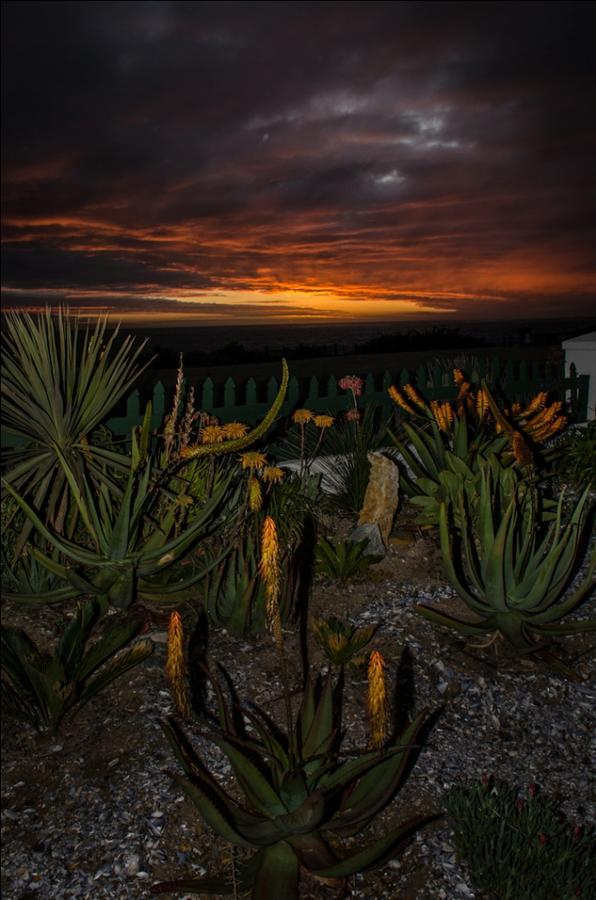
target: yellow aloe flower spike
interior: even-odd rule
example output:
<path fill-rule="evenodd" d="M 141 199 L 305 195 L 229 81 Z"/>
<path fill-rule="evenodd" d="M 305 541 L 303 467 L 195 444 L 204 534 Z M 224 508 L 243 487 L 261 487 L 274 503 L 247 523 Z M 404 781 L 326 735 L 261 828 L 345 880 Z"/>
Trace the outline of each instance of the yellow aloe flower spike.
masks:
<path fill-rule="evenodd" d="M 411 414 L 415 414 L 415 410 L 407 402 L 403 397 L 396 387 L 392 385 L 388 389 L 388 393 L 391 399 L 404 410 Z"/>
<path fill-rule="evenodd" d="M 261 556 L 259 564 L 259 572 L 265 584 L 267 622 L 274 635 L 278 646 L 283 647 L 279 602 L 280 576 L 279 548 L 276 524 L 272 516 L 266 516 L 263 524 L 261 540 Z"/>
<path fill-rule="evenodd" d="M 453 368 L 453 379 L 456 386 L 460 386 L 466 382 L 466 378 L 464 372 L 458 368 Z"/>
<path fill-rule="evenodd" d="M 248 451 L 240 454 L 240 460 L 242 469 L 249 469 L 251 470 L 264 468 L 262 467 L 266 465 L 267 460 L 265 454 L 259 451 Z"/>
<path fill-rule="evenodd" d="M 411 401 L 425 411 L 427 408 L 426 403 L 416 389 L 411 384 L 407 384 L 403 386 L 403 390 Z"/>
<path fill-rule="evenodd" d="M 440 430 L 445 431 L 445 423 L 442 409 L 440 404 L 436 400 L 432 400 L 430 404 L 430 408 L 434 418 Z"/>
<path fill-rule="evenodd" d="M 249 507 L 251 511 L 255 512 L 261 509 L 262 505 L 262 490 L 258 478 L 254 476 L 250 476 L 248 483 L 248 497 Z"/>
<path fill-rule="evenodd" d="M 292 415 L 292 421 L 297 424 L 304 424 L 309 422 L 314 419 L 314 415 L 312 411 L 308 409 L 297 409 Z"/>
<path fill-rule="evenodd" d="M 520 415 L 524 417 L 530 415 L 545 406 L 547 398 L 547 393 L 543 391 L 537 394 L 520 414 Z"/>
<path fill-rule="evenodd" d="M 533 462 L 533 457 L 530 448 L 521 433 L 515 430 L 511 436 L 512 451 L 515 459 L 518 464 L 525 467 L 531 465 Z"/>
<path fill-rule="evenodd" d="M 170 686 L 171 693 L 178 713 L 185 718 L 190 718 L 190 708 L 188 700 L 186 684 L 187 675 L 184 651 L 184 638 L 182 622 L 180 615 L 177 611 L 171 614 L 168 629 L 167 656 L 165 670 Z"/>
<path fill-rule="evenodd" d="M 459 386 L 459 392 L 458 390 L 457 400 L 461 400 L 464 396 L 468 397 L 468 393 L 470 389 L 471 385 L 469 381 L 463 381 Z"/>
<path fill-rule="evenodd" d="M 476 414 L 479 419 L 483 419 L 486 415 L 489 409 L 489 405 L 488 398 L 486 392 L 483 388 L 480 388 L 476 396 Z"/>
<path fill-rule="evenodd" d="M 384 672 L 385 662 L 380 652 L 374 650 L 370 656 L 368 668 L 368 707 L 371 730 L 371 743 L 373 748 L 377 749 L 382 746 L 387 736 L 388 710 L 387 692 Z"/>

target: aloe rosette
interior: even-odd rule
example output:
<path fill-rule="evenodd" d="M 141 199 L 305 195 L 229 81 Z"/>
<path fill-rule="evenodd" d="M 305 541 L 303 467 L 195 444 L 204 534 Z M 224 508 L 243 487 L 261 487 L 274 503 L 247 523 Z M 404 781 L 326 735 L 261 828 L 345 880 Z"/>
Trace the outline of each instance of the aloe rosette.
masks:
<path fill-rule="evenodd" d="M 499 489 L 495 484 L 495 472 L 487 465 L 483 465 L 477 514 L 473 519 L 467 511 L 463 493 L 458 496 L 462 521 L 460 555 L 451 540 L 447 503 L 440 506 L 440 536 L 442 555 L 449 580 L 464 602 L 480 619 L 475 622 L 463 621 L 424 605 L 416 607 L 420 613 L 437 624 L 452 627 L 467 635 L 477 635 L 498 631 L 518 652 L 532 652 L 540 648 L 540 638 L 596 630 L 596 620 L 560 622 L 575 609 L 593 588 L 596 565 L 596 547 L 592 550 L 585 576 L 572 591 L 567 590 L 577 570 L 581 551 L 584 546 L 590 519 L 587 508 L 590 490 L 583 491 L 567 523 L 563 524 L 563 494 L 559 499 L 555 514 L 546 528 L 537 503 L 535 489 L 520 486 L 503 509 L 493 500 Z"/>
<path fill-rule="evenodd" d="M 256 709 L 241 710 L 257 739 L 247 735 L 244 724 L 231 709 L 216 681 L 213 681 L 219 707 L 220 730 L 204 734 L 227 755 L 246 802 L 242 804 L 233 799 L 212 776 L 173 719 L 162 726 L 186 777 L 173 773 L 173 779 L 195 805 L 206 823 L 228 842 L 240 848 L 252 849 L 257 852 L 237 870 L 236 885 L 224 877 L 163 882 L 152 887 L 155 894 L 168 892 L 232 894 L 250 890 L 254 900 L 296 900 L 301 867 L 320 879 L 340 880 L 393 858 L 417 830 L 432 819 L 428 816 L 417 816 L 386 833 L 382 838 L 342 859 L 334 849 L 338 838 L 358 834 L 392 800 L 405 777 L 426 715 L 423 711 L 396 740 L 381 749 L 364 752 L 355 758 L 339 759 L 332 681 L 327 675 L 317 701 L 314 682 L 308 678 L 296 722 L 286 738 Z"/>
<path fill-rule="evenodd" d="M 9 706 L 19 717 L 24 719 L 39 731 L 56 731 L 65 715 L 74 715 L 103 688 L 148 657 L 154 650 L 152 641 L 144 638 L 126 647 L 141 629 L 142 621 L 129 616 L 124 622 L 120 619 L 110 625 L 96 641 L 89 643 L 105 609 L 95 598 L 79 607 L 65 629 L 53 654 L 42 653 L 22 629 L 1 627 L 1 643 L 2 689 Z"/>

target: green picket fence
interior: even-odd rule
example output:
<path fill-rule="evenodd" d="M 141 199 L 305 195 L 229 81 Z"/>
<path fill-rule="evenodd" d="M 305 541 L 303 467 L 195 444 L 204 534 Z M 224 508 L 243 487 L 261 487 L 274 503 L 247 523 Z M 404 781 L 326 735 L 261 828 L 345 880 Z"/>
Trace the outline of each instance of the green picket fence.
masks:
<path fill-rule="evenodd" d="M 578 374 L 572 365 L 569 375 L 565 375 L 564 364 L 539 361 L 513 363 L 511 359 L 504 363 L 495 356 L 478 360 L 477 371 L 467 372 L 476 382 L 483 378 L 511 401 L 526 402 L 540 390 L 548 391 L 550 399 L 566 401 L 570 422 L 584 422 L 587 417 L 589 376 Z M 252 425 L 263 418 L 279 388 L 279 381 L 274 376 L 263 382 L 251 377 L 245 384 L 238 384 L 231 378 L 218 385 L 209 377 L 195 387 L 196 408 L 217 416 L 222 423 L 240 421 Z M 456 394 L 451 371 L 421 366 L 415 371 L 401 370 L 393 373 L 385 372 L 382 376 L 366 375 L 360 405 L 380 407 L 388 417 L 395 407 L 387 393 L 388 386 L 414 383 L 427 400 L 453 400 Z M 306 407 L 314 412 L 335 415 L 351 407 L 351 394 L 340 389 L 336 376 L 320 378 L 314 375 L 306 379 L 291 377 L 281 416 L 288 415 L 297 407 Z M 152 428 L 158 428 L 171 405 L 172 397 L 167 397 L 163 385 L 159 382 L 153 386 L 152 395 L 141 398 L 139 391 L 135 391 L 128 397 L 123 414 L 112 417 L 105 423 L 115 436 L 127 438 L 133 427 L 141 424 L 146 402 L 152 401 Z M 23 441 L 2 432 L 2 446 L 21 446 Z"/>

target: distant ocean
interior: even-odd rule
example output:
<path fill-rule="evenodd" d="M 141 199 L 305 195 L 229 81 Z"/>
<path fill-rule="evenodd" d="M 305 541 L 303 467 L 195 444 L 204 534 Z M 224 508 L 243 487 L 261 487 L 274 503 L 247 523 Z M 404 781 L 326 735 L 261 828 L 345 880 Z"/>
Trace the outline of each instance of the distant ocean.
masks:
<path fill-rule="evenodd" d="M 148 339 L 150 347 L 179 351 L 185 353 L 196 351 L 213 351 L 233 342 L 241 344 L 248 350 L 265 350 L 274 351 L 303 344 L 311 346 L 334 347 L 341 353 L 351 352 L 356 344 L 360 344 L 382 335 L 412 332 L 430 332 L 434 330 L 458 330 L 462 334 L 474 336 L 497 346 L 521 343 L 557 343 L 573 335 L 596 329 L 596 317 L 581 319 L 546 319 L 487 322 L 442 321 L 438 322 L 418 321 L 368 322 L 348 324 L 316 324 L 220 326 L 149 324 L 142 326 L 123 325 L 122 332 Z"/>

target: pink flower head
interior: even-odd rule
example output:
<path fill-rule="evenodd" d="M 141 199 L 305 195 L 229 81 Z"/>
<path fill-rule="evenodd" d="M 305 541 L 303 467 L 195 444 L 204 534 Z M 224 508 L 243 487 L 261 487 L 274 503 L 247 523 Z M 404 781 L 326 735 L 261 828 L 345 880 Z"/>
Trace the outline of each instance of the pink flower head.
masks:
<path fill-rule="evenodd" d="M 544 845 L 549 842 L 547 841 L 549 840 L 548 836 L 544 834 L 540 834 L 539 836 L 539 840 L 542 845 Z"/>
<path fill-rule="evenodd" d="M 528 786 L 528 792 L 531 797 L 535 797 L 538 789 L 536 784 L 534 783 L 533 783 Z"/>
<path fill-rule="evenodd" d="M 358 422 L 360 419 L 360 411 L 356 409 L 351 409 L 345 412 L 345 420 L 353 422 Z"/>
<path fill-rule="evenodd" d="M 354 375 L 346 375 L 339 380 L 338 384 L 341 390 L 349 390 L 353 393 L 354 397 L 358 397 L 362 395 L 363 391 L 364 383 L 363 379 Z"/>

